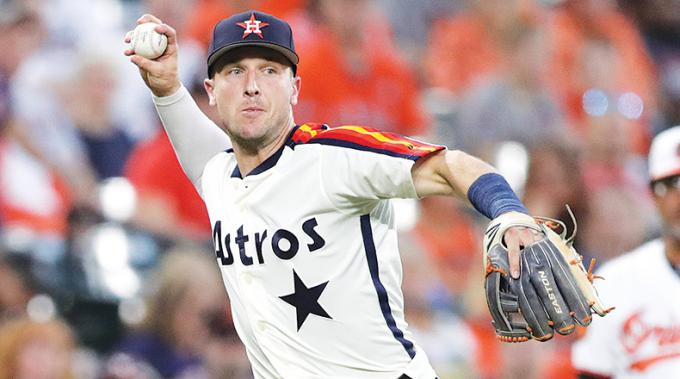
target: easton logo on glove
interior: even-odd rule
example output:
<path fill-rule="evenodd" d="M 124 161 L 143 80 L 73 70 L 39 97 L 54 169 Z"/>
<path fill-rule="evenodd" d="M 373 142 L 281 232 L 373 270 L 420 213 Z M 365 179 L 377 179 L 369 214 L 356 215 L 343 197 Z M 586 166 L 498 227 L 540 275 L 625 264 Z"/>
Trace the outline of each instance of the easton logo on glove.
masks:
<path fill-rule="evenodd" d="M 545 289 L 548 294 L 548 298 L 551 300 L 551 304 L 554 308 L 556 313 L 562 314 L 562 309 L 559 304 L 556 296 L 553 290 L 550 282 L 548 279 L 545 271 L 539 271 L 539 276 L 543 285 Z"/>
<path fill-rule="evenodd" d="M 491 221 L 485 234 L 484 245 L 485 289 L 487 301 L 498 339 L 504 342 L 524 342 L 532 338 L 539 341 L 546 341 L 552 338 L 556 332 L 564 335 L 572 333 L 576 328 L 576 324 L 587 326 L 592 320 L 592 312 L 604 316 L 614 308 L 606 309 L 602 304 L 592 283 L 596 277 L 592 275 L 593 259 L 588 270 L 584 268 L 581 257 L 572 246 L 577 229 L 566 239 L 566 226 L 561 221 L 539 217 L 533 217 L 517 212 L 508 212 Z M 508 228 L 517 226 L 525 227 L 541 233 L 546 237 L 525 247 L 521 252 L 520 259 L 521 269 L 519 278 L 515 279 L 510 276 L 508 252 L 503 242 L 504 233 Z M 567 208 L 576 226 L 576 221 L 571 210 Z"/>

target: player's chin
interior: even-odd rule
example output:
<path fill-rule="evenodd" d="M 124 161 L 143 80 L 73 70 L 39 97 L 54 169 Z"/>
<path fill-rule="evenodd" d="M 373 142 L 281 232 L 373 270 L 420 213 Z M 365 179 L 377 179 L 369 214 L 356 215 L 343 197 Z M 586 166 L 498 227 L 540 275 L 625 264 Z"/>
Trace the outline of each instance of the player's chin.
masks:
<path fill-rule="evenodd" d="M 231 136 L 234 141 L 235 142 L 243 147 L 251 149 L 257 149 L 261 147 L 266 143 L 267 139 L 267 135 L 263 129 L 257 128 L 250 128 L 246 126 L 235 133 L 231 133 Z"/>
<path fill-rule="evenodd" d="M 242 138 L 249 140 L 257 140 L 263 138 L 267 133 L 266 127 L 262 120 L 259 120 L 251 122 L 247 122 L 243 124 L 241 130 L 240 130 Z"/>
<path fill-rule="evenodd" d="M 254 113 L 241 114 L 238 120 L 238 123 L 243 134 L 259 134 L 263 132 L 266 128 L 266 114 L 263 112 L 252 112 Z"/>

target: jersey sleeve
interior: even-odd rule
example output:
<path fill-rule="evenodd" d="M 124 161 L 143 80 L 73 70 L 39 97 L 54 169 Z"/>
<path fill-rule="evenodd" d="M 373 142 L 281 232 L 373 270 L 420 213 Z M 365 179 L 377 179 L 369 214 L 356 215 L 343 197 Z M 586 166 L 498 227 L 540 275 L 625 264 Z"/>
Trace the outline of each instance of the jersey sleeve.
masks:
<path fill-rule="evenodd" d="M 395 198 L 417 198 L 412 176 L 411 169 L 416 161 L 431 154 L 444 149 L 444 147 L 429 144 L 395 134 L 357 126 L 345 126 L 319 131 L 302 125 L 301 130 L 309 129 L 311 136 L 305 143 L 322 145 L 320 173 L 325 191 L 337 208 L 355 208 L 370 204 L 382 199 Z"/>
<path fill-rule="evenodd" d="M 165 97 L 152 97 L 160 118 L 184 172 L 201 194 L 200 180 L 204 167 L 214 155 L 232 146 L 228 136 L 202 112 L 185 87 L 181 87 L 175 94 Z"/>
<path fill-rule="evenodd" d="M 576 370 L 585 374 L 604 378 L 614 376 L 618 365 L 617 361 L 620 353 L 617 352 L 616 347 L 619 339 L 616 333 L 619 329 L 616 314 L 614 313 L 603 318 L 594 317 L 592 322 L 585 330 L 585 334 L 572 346 L 572 364 Z M 607 280 L 597 281 L 598 295 L 608 303 L 616 298 L 618 293 L 623 290 L 616 283 L 618 278 L 605 266 L 597 274 L 603 276 Z"/>

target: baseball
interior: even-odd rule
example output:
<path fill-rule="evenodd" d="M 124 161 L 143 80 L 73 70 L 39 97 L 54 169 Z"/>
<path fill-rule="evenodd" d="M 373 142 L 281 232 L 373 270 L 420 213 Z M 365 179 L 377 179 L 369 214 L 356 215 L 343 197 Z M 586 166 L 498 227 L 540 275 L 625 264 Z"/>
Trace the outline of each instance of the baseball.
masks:
<path fill-rule="evenodd" d="M 163 34 L 159 33 L 154 30 L 158 23 L 148 22 L 139 25 L 133 30 L 128 33 L 131 48 L 136 54 L 149 59 L 155 59 L 162 55 L 167 46 L 167 37 Z"/>

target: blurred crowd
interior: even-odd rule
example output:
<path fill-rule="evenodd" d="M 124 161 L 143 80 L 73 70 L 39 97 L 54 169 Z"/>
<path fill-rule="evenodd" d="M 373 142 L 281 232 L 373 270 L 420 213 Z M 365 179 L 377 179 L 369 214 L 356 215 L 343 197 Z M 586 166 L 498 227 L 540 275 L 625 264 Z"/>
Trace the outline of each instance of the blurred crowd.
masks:
<path fill-rule="evenodd" d="M 571 221 L 564 204 L 569 204 L 579 222 L 576 246 L 585 257 L 606 261 L 660 233 L 649 193 L 646 160 L 651 137 L 680 122 L 680 0 L 0 0 L 0 331 L 0 379 L 85 378 L 251 378 L 245 352 L 236 335 L 214 255 L 210 227 L 202 201 L 183 174 L 136 69 L 123 54 L 123 37 L 142 13 L 152 13 L 179 31 L 181 79 L 207 114 L 213 116 L 204 92 L 205 56 L 214 23 L 233 13 L 255 8 L 286 19 L 293 26 L 303 90 L 295 111 L 296 121 L 368 125 L 470 152 L 495 165 L 507 178 L 533 214 Z M 505 346 L 495 341 L 482 291 L 481 234 L 487 221 L 460 202 L 446 198 L 428 198 L 418 202 L 396 201 L 400 228 L 407 321 L 442 378 L 573 378 L 568 352 L 575 336 L 559 337 L 549 343 Z"/>

